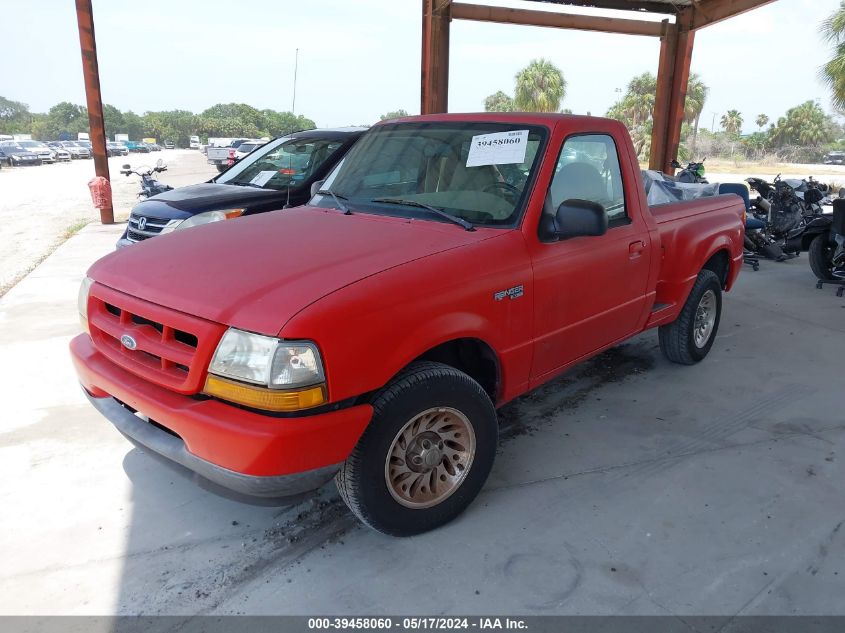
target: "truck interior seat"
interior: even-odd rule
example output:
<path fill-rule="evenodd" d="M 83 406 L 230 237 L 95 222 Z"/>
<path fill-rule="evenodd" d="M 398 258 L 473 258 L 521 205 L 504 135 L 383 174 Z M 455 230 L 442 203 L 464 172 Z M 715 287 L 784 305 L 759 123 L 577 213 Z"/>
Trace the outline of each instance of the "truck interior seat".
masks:
<path fill-rule="evenodd" d="M 554 215 L 559 205 L 567 199 L 581 199 L 595 201 L 603 200 L 607 198 L 606 182 L 597 168 L 587 163 L 579 162 L 574 162 L 563 166 L 554 177 L 550 190 L 551 194 L 551 207 L 545 205 L 544 212 Z"/>

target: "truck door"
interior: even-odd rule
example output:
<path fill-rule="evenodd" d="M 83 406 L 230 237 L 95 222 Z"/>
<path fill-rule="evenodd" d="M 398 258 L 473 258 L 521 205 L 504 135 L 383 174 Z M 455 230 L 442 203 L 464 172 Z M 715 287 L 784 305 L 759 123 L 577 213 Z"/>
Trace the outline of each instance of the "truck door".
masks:
<path fill-rule="evenodd" d="M 638 183 L 631 167 L 622 173 L 617 146 L 609 134 L 594 133 L 569 136 L 563 144 L 547 195 L 543 214 L 554 214 L 563 201 L 571 199 L 589 200 L 601 204 L 608 215 L 609 227 L 605 235 L 535 242 L 532 255 L 535 285 L 534 354 L 532 381 L 540 382 L 570 363 L 632 334 L 639 328 L 645 306 L 651 254 L 648 231 L 636 205 L 637 199 L 626 199 L 626 179 L 631 191 Z"/>

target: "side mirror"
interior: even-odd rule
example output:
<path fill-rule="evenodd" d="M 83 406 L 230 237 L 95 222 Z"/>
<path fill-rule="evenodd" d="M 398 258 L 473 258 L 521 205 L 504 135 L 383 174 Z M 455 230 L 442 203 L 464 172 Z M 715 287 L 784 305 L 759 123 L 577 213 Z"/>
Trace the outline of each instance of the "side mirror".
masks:
<path fill-rule="evenodd" d="M 325 179 L 319 180 L 311 184 L 310 193 L 312 197 L 317 194 L 317 193 L 322 187 L 325 182 Z"/>
<path fill-rule="evenodd" d="M 595 202 L 578 199 L 569 199 L 560 204 L 555 215 L 552 230 L 554 236 L 560 240 L 583 236 L 601 236 L 607 232 L 608 224 L 608 218 L 603 206 Z"/>
<path fill-rule="evenodd" d="M 122 169 L 125 170 L 130 170 L 131 168 L 130 164 L 124 164 L 123 166 L 122 164 Z"/>

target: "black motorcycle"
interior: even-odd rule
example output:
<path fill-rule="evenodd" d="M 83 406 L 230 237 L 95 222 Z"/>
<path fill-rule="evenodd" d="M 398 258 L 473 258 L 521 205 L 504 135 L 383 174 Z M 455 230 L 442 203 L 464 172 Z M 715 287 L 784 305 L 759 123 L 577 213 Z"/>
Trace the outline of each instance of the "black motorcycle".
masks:
<path fill-rule="evenodd" d="M 704 176 L 705 172 L 704 163 L 706 158 L 698 162 L 691 162 L 684 168 L 675 158 L 671 164 L 674 169 L 682 170 L 672 177 L 675 181 L 685 183 L 709 184 L 707 179 Z"/>
<path fill-rule="evenodd" d="M 752 214 L 766 223 L 767 230 L 774 239 L 783 243 L 784 251 L 791 253 L 797 253 L 802 251 L 800 236 L 808 223 L 822 214 L 821 203 L 825 196 L 818 188 L 809 186 L 805 180 L 781 179 L 779 174 L 771 184 L 760 178 L 745 179 L 751 189 L 759 194 L 757 198 L 752 204 Z"/>
<path fill-rule="evenodd" d="M 139 198 L 145 199 L 173 189 L 173 187 L 160 182 L 155 178 L 154 174 L 161 173 L 167 170 L 167 167 L 160 158 L 154 167 L 141 171 L 132 170 L 130 164 L 124 164 L 121 173 L 127 176 L 131 174 L 138 175 L 141 179 L 142 190 L 138 194 Z"/>
<path fill-rule="evenodd" d="M 808 245 L 808 256 L 811 269 L 818 279 L 825 280 L 845 279 L 845 199 L 839 198 L 833 201 L 833 213 L 820 216 L 808 224 L 805 241 Z"/>

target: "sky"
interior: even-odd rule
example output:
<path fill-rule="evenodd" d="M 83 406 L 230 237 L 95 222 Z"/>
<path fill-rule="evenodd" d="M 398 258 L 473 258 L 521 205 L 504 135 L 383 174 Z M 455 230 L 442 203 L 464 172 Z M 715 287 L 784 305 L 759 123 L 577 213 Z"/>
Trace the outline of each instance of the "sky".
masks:
<path fill-rule="evenodd" d="M 313 119 L 319 127 L 371 123 L 384 113 L 402 108 L 413 114 L 419 112 L 421 0 L 165 0 L 93 0 L 103 100 L 122 109 L 136 111 L 183 109 L 199 112 L 218 102 L 243 102 L 258 108 L 290 110 L 293 104 L 294 66 L 298 52 L 295 112 Z M 711 89 L 700 124 L 707 128 L 729 109 L 739 109 L 745 118 L 744 132 L 755 131 L 754 118 L 762 113 L 775 120 L 791 107 L 812 99 L 830 111 L 829 95 L 817 72 L 831 52 L 818 35 L 818 24 L 839 6 L 839 0 L 780 0 L 696 33 L 692 67 Z M 604 114 L 635 74 L 657 70 L 659 42 L 654 38 L 453 20 L 451 26 L 449 111 L 457 112 L 481 111 L 485 97 L 501 89 L 512 95 L 515 74 L 534 58 L 546 57 L 563 71 L 568 89 L 562 106 L 578 113 Z M 59 101 L 86 103 L 73 0 L 0 0 L 4 22 L 4 52 L 0 57 L 0 95 L 29 104 L 32 111 L 43 112 Z M 554 5 L 511 0 L 490 0 L 488 4 L 555 10 Z M 596 14 L 594 10 L 567 7 L 566 11 Z M 609 16 L 632 16 L 631 12 L 604 12 Z"/>

